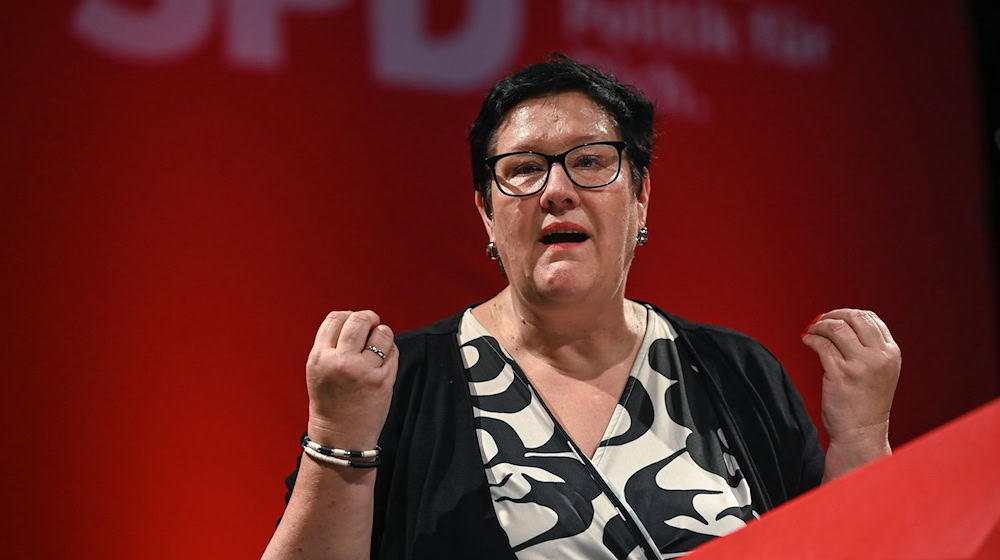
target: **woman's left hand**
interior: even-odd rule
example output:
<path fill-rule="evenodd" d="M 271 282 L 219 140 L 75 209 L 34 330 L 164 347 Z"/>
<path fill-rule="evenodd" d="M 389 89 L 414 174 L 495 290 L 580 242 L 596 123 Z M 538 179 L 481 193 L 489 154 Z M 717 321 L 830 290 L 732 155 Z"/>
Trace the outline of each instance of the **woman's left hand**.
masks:
<path fill-rule="evenodd" d="M 822 388 L 822 420 L 830 439 L 827 455 L 825 480 L 829 480 L 891 452 L 888 442 L 888 427 L 890 410 L 901 367 L 901 352 L 884 322 L 874 312 L 854 309 L 837 309 L 818 316 L 807 328 L 802 337 L 804 343 L 817 353 L 824 372 Z"/>

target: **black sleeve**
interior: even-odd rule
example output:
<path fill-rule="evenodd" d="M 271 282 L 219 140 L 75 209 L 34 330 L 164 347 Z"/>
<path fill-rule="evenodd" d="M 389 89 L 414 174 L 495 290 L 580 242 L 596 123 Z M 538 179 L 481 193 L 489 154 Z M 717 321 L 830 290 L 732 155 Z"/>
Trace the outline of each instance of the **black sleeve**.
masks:
<path fill-rule="evenodd" d="M 824 471 L 825 457 L 819 442 L 818 432 L 805 407 L 803 399 L 779 360 L 768 350 L 757 341 L 747 338 L 746 360 L 743 364 L 747 378 L 754 388 L 756 405 L 762 409 L 758 415 L 769 433 L 767 443 L 759 439 L 753 444 L 762 448 L 773 446 L 773 455 L 778 462 L 770 467 L 779 470 L 774 473 L 760 473 L 772 488 L 773 506 L 793 498 L 819 485 Z"/>
<path fill-rule="evenodd" d="M 798 478 L 798 486 L 794 492 L 795 496 L 820 485 L 825 471 L 825 455 L 819 441 L 818 431 L 805 407 L 802 397 L 782 367 L 783 378 L 788 405 L 798 425 L 802 439 L 802 446 L 801 468 Z"/>
<path fill-rule="evenodd" d="M 687 328 L 683 338 L 690 342 L 694 360 L 702 364 L 716 394 L 721 421 L 727 434 L 732 436 L 731 444 L 750 485 L 756 510 L 762 513 L 816 486 L 822 477 L 824 460 L 816 429 L 806 411 L 801 397 L 778 360 L 762 345 L 744 334 L 725 328 L 678 321 Z"/>
<path fill-rule="evenodd" d="M 757 341 L 747 337 L 743 342 L 747 344 L 745 367 L 747 376 L 757 393 L 758 404 L 763 410 L 759 415 L 770 433 L 768 437 L 778 464 L 773 465 L 779 472 L 761 474 L 777 490 L 772 494 L 774 507 L 817 486 L 822 479 L 825 461 L 824 453 L 819 443 L 818 432 L 806 410 L 803 400 L 780 361 L 766 348 Z M 755 444 L 766 448 L 765 442 L 759 441 Z"/>

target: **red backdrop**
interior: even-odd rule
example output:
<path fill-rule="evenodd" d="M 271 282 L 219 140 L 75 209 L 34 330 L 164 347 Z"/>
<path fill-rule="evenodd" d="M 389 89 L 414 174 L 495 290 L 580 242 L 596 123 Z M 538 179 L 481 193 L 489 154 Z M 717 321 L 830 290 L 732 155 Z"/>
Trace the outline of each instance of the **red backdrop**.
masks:
<path fill-rule="evenodd" d="M 328 310 L 374 308 L 398 331 L 417 327 L 488 297 L 501 287 L 473 201 L 464 135 L 492 81 L 556 48 L 603 66 L 648 91 L 661 111 L 649 223 L 651 240 L 633 266 L 628 292 L 692 319 L 732 326 L 758 338 L 784 362 L 818 421 L 820 367 L 797 335 L 815 314 L 839 306 L 871 307 L 886 320 L 903 349 L 903 372 L 893 413 L 893 444 L 902 443 L 997 395 L 995 280 L 989 266 L 974 63 L 961 7 L 931 0 L 908 3 L 905 11 L 871 2 L 661 0 L 528 2 L 389 0 L 85 0 L 38 3 L 1 18 L 5 42 L 0 110 L 3 154 L 3 416 L 5 543 L 21 557 L 127 558 L 244 557 L 260 554 L 284 505 L 282 480 L 292 467 L 306 416 L 303 363 L 317 325 Z"/>

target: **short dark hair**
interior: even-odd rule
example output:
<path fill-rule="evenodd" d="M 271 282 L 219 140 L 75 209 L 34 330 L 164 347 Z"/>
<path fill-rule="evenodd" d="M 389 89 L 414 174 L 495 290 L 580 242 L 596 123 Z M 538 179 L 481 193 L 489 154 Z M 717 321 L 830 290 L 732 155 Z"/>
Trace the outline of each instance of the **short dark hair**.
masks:
<path fill-rule="evenodd" d="M 652 103 L 636 88 L 621 83 L 616 78 L 593 67 L 576 61 L 561 53 L 553 53 L 547 61 L 531 65 L 497 82 L 482 103 L 481 109 L 468 134 L 474 187 L 483 196 L 487 213 L 492 216 L 491 191 L 492 177 L 484 161 L 489 155 L 497 128 L 510 110 L 525 100 L 551 94 L 570 92 L 580 92 L 588 96 L 612 117 L 622 134 L 637 195 L 641 193 L 643 183 L 652 159 L 655 112 Z"/>

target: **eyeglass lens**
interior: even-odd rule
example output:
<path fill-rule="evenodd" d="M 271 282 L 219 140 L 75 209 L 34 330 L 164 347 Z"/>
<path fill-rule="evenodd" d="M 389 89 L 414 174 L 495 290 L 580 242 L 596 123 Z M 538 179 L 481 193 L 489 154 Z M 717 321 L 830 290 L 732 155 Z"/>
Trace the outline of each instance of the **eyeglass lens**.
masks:
<path fill-rule="evenodd" d="M 596 187 L 606 185 L 614 180 L 619 170 L 619 151 L 615 146 L 602 144 L 580 146 L 567 153 L 564 160 L 564 168 L 573 182 L 582 187 Z M 541 190 L 545 184 L 550 168 L 547 159 L 542 155 L 527 153 L 506 155 L 495 162 L 496 177 L 500 187 L 511 195 L 527 195 Z"/>

